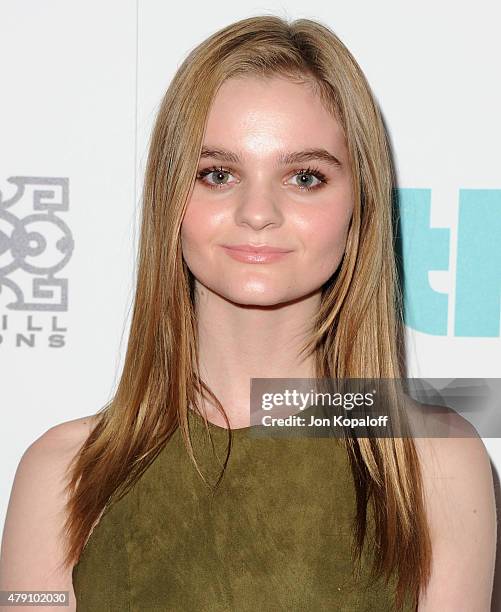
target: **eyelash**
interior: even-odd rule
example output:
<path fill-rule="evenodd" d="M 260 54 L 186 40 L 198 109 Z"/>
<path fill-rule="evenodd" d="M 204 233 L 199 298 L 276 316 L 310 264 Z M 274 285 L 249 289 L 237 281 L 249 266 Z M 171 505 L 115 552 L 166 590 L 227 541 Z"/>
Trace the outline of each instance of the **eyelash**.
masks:
<path fill-rule="evenodd" d="M 313 187 L 303 186 L 298 186 L 299 190 L 313 191 L 323 187 L 328 181 L 326 177 L 319 169 L 309 167 L 307 168 L 297 169 L 293 171 L 293 176 L 300 174 L 303 175 L 311 175 L 318 179 L 321 182 Z M 197 175 L 197 180 L 203 181 L 204 177 L 214 172 L 219 172 L 232 174 L 233 170 L 229 168 L 224 168 L 221 166 L 212 166 L 212 167 L 199 171 Z M 211 189 L 219 189 L 225 186 L 223 185 L 213 185 L 209 183 L 203 183 Z"/>

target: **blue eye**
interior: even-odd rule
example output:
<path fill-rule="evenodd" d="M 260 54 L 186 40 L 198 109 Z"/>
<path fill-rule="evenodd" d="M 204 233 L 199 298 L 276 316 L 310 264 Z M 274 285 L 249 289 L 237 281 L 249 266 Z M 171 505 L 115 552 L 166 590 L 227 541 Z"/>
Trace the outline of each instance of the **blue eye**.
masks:
<path fill-rule="evenodd" d="M 207 186 L 211 188 L 211 189 L 224 187 L 225 183 L 219 184 L 217 183 L 215 184 L 202 180 L 207 176 L 214 174 L 220 178 L 222 174 L 223 175 L 227 174 L 231 174 L 231 170 L 226 170 L 221 167 L 217 167 L 213 166 L 213 167 L 202 170 L 197 174 L 197 179 L 203 182 Z"/>
<path fill-rule="evenodd" d="M 322 186 L 328 182 L 324 174 L 317 169 L 308 168 L 306 169 L 296 170 L 294 176 L 303 178 L 308 177 L 314 177 L 318 182 L 312 186 L 304 183 L 297 185 L 301 190 L 305 190 L 309 191 L 324 187 Z"/>
<path fill-rule="evenodd" d="M 222 181 L 225 179 L 225 175 L 232 175 L 232 169 L 226 169 L 222 167 L 213 166 L 197 172 L 197 180 L 201 181 L 204 185 L 212 189 L 222 189 L 228 182 L 215 183 L 205 180 L 207 176 L 215 175 L 216 179 Z M 302 179 L 308 177 L 313 177 L 318 182 L 312 186 L 309 184 L 296 184 L 299 190 L 313 191 L 322 187 L 328 182 L 326 176 L 316 168 L 295 169 L 294 171 L 293 178 L 298 176 Z"/>

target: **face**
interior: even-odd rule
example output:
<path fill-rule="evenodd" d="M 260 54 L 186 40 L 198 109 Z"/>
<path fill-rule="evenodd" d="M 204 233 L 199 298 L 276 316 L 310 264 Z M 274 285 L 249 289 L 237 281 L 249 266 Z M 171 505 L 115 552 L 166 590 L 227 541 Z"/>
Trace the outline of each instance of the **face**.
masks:
<path fill-rule="evenodd" d="M 276 305 L 303 297 L 319 290 L 337 269 L 344 253 L 349 225 L 353 209 L 353 196 L 347 150 L 342 129 L 310 87 L 278 77 L 262 80 L 252 77 L 239 77 L 226 80 L 218 91 L 209 114 L 195 185 L 182 223 L 181 234 L 183 256 L 196 281 L 197 292 L 204 289 L 241 305 Z M 254 253 L 233 249 L 238 245 L 263 248 Z M 282 249 L 282 253 L 266 253 L 266 247 Z"/>

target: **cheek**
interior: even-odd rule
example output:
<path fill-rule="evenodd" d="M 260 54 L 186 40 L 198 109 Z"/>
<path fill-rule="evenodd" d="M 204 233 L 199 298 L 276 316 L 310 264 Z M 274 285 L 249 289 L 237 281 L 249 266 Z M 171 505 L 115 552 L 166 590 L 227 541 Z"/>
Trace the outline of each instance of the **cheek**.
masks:
<path fill-rule="evenodd" d="M 345 210 L 338 209 L 335 218 L 331 209 L 328 213 L 317 215 L 302 227 L 302 232 L 305 252 L 308 256 L 307 266 L 312 270 L 316 270 L 320 277 L 330 276 L 337 268 L 344 254 L 351 215 L 351 209 Z"/>
<path fill-rule="evenodd" d="M 181 239 L 183 254 L 188 257 L 191 253 L 196 253 L 209 241 L 212 234 L 213 225 L 214 221 L 203 206 L 200 206 L 195 203 L 190 203 L 187 208 L 181 226 Z"/>

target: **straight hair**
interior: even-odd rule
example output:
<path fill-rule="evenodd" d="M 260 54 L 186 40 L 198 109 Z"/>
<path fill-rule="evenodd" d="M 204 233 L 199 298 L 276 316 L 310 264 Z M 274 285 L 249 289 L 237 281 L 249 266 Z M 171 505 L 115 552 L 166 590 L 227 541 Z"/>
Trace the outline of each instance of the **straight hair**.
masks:
<path fill-rule="evenodd" d="M 188 426 L 188 405 L 200 413 L 198 397 L 210 397 L 228 424 L 228 451 L 217 486 L 226 468 L 231 446 L 232 434 L 224 408 L 199 375 L 197 330 L 194 303 L 194 278 L 181 256 L 180 227 L 195 181 L 208 113 L 220 85 L 230 78 L 250 76 L 264 79 L 277 76 L 311 86 L 344 131 L 352 174 L 354 205 L 344 256 L 336 272 L 322 288 L 321 303 L 303 351 L 314 355 L 317 378 L 400 378 L 403 374 L 403 310 L 394 250 L 393 173 L 389 145 L 380 112 L 364 74 L 351 53 L 329 27 L 317 21 L 299 18 L 291 23 L 277 16 L 265 15 L 242 19 L 216 32 L 192 50 L 177 71 L 162 100 L 151 137 L 142 196 L 142 212 L 135 297 L 124 366 L 114 398 L 97 413 L 97 422 L 68 470 L 65 566 L 75 565 L 95 526 L 112 502 L 121 498 L 137 481 L 179 427 L 190 459 L 204 480 L 193 452 Z M 367 532 L 368 509 L 372 509 L 375 528 L 373 575 L 388 579 L 396 573 L 395 606 L 400 610 L 407 593 L 417 607 L 418 597 L 430 578 L 431 544 L 425 509 L 420 465 L 413 438 L 347 438 L 344 443 L 355 482 L 356 510 L 353 527 L 355 559 L 360 559 Z"/>

